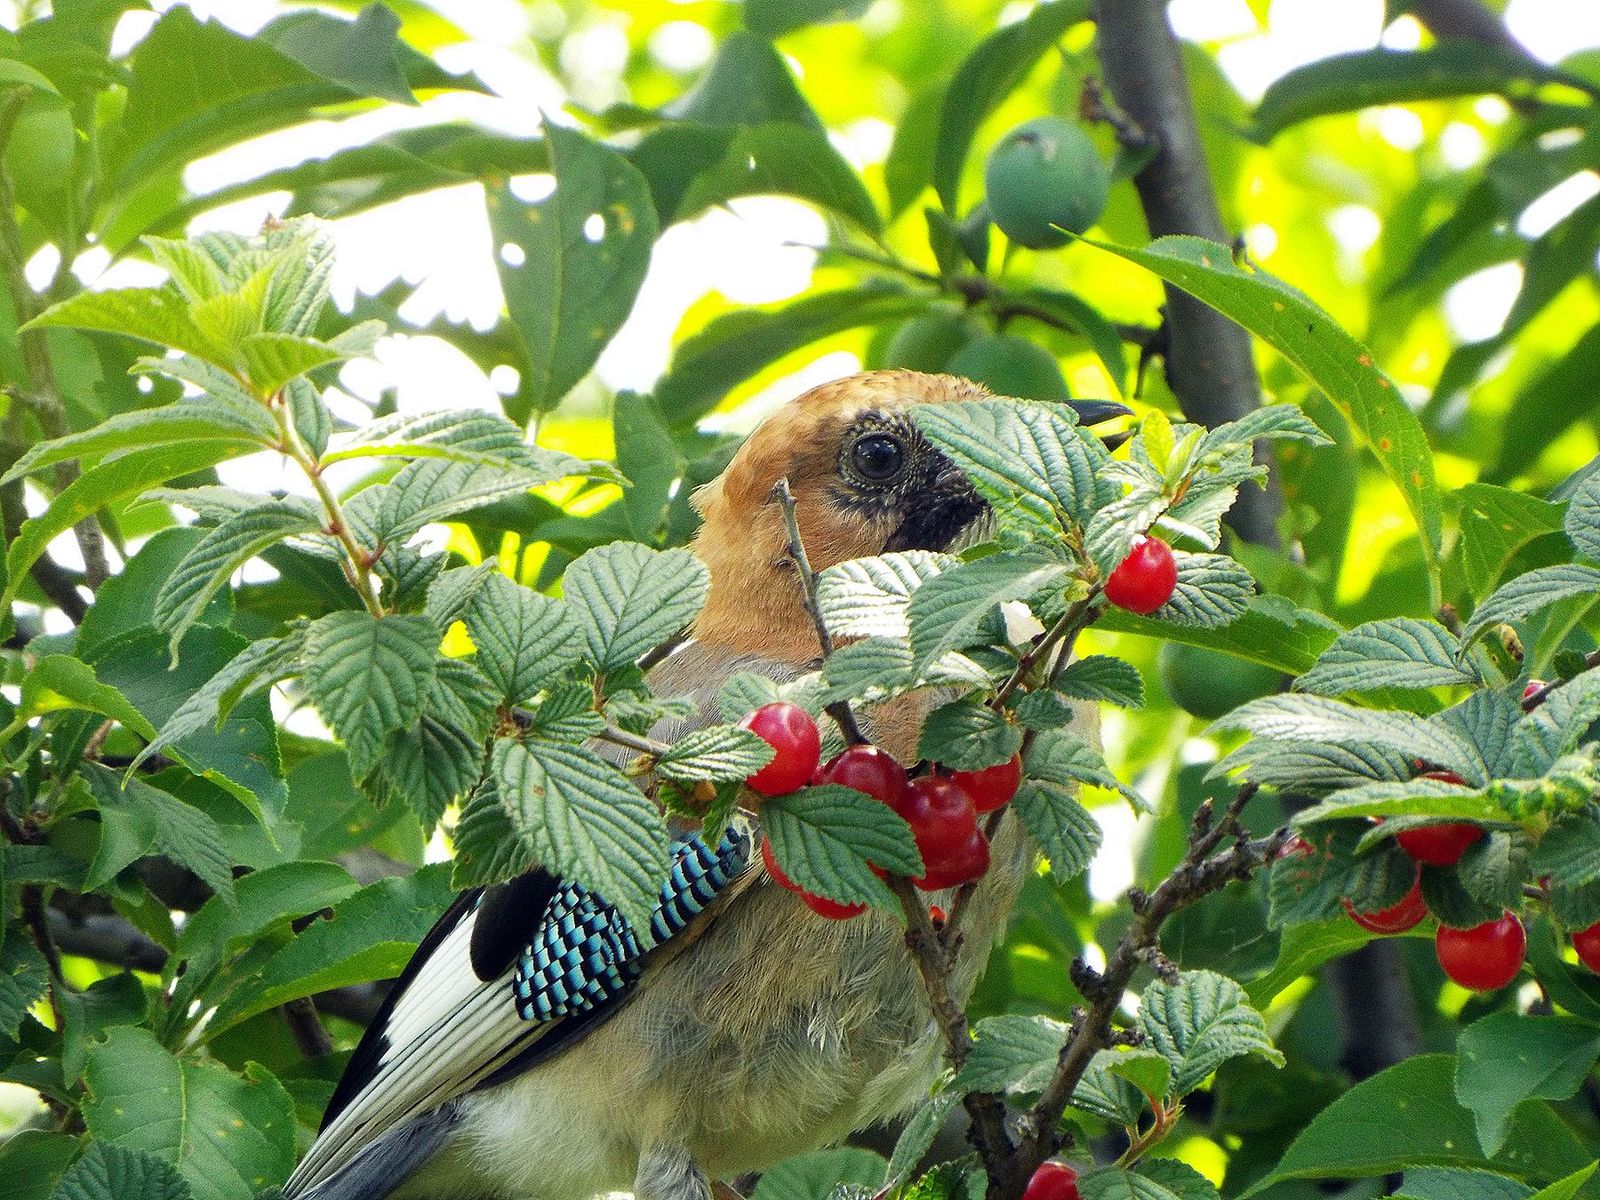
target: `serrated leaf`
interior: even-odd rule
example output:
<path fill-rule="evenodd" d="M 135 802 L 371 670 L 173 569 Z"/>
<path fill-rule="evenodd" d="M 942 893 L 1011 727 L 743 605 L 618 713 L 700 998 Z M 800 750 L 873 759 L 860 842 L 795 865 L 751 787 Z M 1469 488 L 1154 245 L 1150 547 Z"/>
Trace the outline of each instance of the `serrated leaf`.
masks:
<path fill-rule="evenodd" d="M 1070 663 L 1062 672 L 1053 686 L 1055 690 L 1066 696 L 1078 699 L 1106 702 L 1129 708 L 1142 708 L 1144 701 L 1144 688 L 1142 676 L 1132 664 L 1123 659 L 1108 655 L 1090 655 Z"/>
<path fill-rule="evenodd" d="M 950 1115 L 962 1102 L 962 1093 L 952 1088 L 946 1088 L 937 1092 L 905 1122 L 888 1164 L 884 1182 L 885 1186 L 895 1186 L 911 1173 L 932 1147 L 934 1141 Z"/>
<path fill-rule="evenodd" d="M 807 787 L 789 795 L 768 799 L 762 805 L 762 826 L 785 873 L 807 890 L 842 903 L 870 903 L 898 912 L 898 905 L 887 888 L 871 871 L 869 863 L 912 878 L 923 874 L 923 864 L 911 834 L 910 826 L 886 805 L 853 789 L 834 785 Z"/>
<path fill-rule="evenodd" d="M 169 648 L 174 661 L 184 633 L 201 616 L 217 591 L 226 585 L 234 572 L 259 553 L 293 535 L 320 529 L 320 513 L 307 501 L 287 497 L 282 500 L 269 502 L 231 517 L 206 532 L 202 539 L 184 558 L 160 588 L 155 601 L 156 625 L 169 634 Z"/>
<path fill-rule="evenodd" d="M 850 560 L 822 570 L 818 577 L 818 603 L 830 633 L 839 638 L 906 638 L 910 631 L 908 611 L 911 596 L 927 581 L 959 564 L 954 557 L 936 552 L 916 550 Z"/>
<path fill-rule="evenodd" d="M 1508 813 L 1487 789 L 1461 786 L 1443 780 L 1420 778 L 1360 784 L 1335 791 L 1319 804 L 1303 809 L 1294 816 L 1297 824 L 1344 818 L 1422 816 L 1465 819 L 1471 821 L 1504 820 Z"/>
<path fill-rule="evenodd" d="M 581 473 L 590 473 L 588 464 L 562 455 L 553 457 L 540 467 L 508 467 L 498 462 L 455 462 L 442 458 L 426 458 L 408 463 L 385 486 L 365 488 L 344 505 L 345 515 L 363 543 L 374 546 L 402 543 L 428 524 L 446 521 L 467 511 L 517 496 L 562 477 L 575 464 L 581 465 Z"/>
<path fill-rule="evenodd" d="M 1262 1017 L 1249 1003 L 1239 983 L 1210 971 L 1183 972 L 1175 986 L 1157 978 L 1143 992 L 1137 1021 L 1148 1046 L 1163 1054 L 1173 1066 L 1173 1091 L 1181 1097 L 1196 1088 L 1227 1059 L 1254 1053 L 1281 1067 L 1285 1058 L 1272 1044 Z"/>
<path fill-rule="evenodd" d="M 543 865 L 559 877 L 577 881 L 609 902 L 627 919 L 642 943 L 648 936 L 650 918 L 669 867 L 666 826 L 654 805 L 613 767 L 585 748 L 544 741 L 518 742 L 501 738 L 493 746 L 492 765 L 501 805 L 516 833 L 527 840 Z"/>
<path fill-rule="evenodd" d="M 1472 661 L 1460 659 L 1461 641 L 1435 621 L 1410 618 L 1392 618 L 1365 623 L 1341 635 L 1319 657 L 1315 666 L 1293 683 L 1295 690 L 1330 696 L 1351 692 L 1366 692 L 1388 687 L 1424 687 L 1477 683 L 1481 680 Z"/>
<path fill-rule="evenodd" d="M 916 678 L 913 652 L 906 642 L 897 637 L 866 637 L 839 648 L 822 663 L 822 676 L 827 685 L 826 699 L 830 703 L 840 700 L 875 699 L 912 685 Z"/>
<path fill-rule="evenodd" d="M 1455 1099 L 1474 1114 L 1480 1144 L 1488 1156 L 1498 1153 L 1504 1144 L 1512 1110 L 1530 1096 L 1561 1101 L 1574 1095 L 1600 1057 L 1600 1030 L 1588 1022 L 1565 1016 L 1527 1016 L 1511 1013 L 1495 1013 L 1473 1023 L 1458 1036 Z"/>
<path fill-rule="evenodd" d="M 1543 835 L 1532 851 L 1529 863 L 1530 872 L 1536 876 L 1549 875 L 1552 880 L 1570 886 L 1578 886 L 1600 879 L 1600 810 L 1591 805 L 1581 812 L 1561 816 Z"/>
<path fill-rule="evenodd" d="M 415 414 L 397 414 L 365 425 L 351 441 L 323 457 L 324 463 L 357 458 L 397 456 L 423 458 L 440 458 L 474 465 L 507 466 L 557 478 L 568 475 L 605 474 L 605 465 L 567 455 L 528 443 L 521 428 L 498 414 L 459 409 Z"/>
<path fill-rule="evenodd" d="M 1479 605 L 1463 629 L 1462 641 L 1468 647 L 1494 624 L 1517 622 L 1563 600 L 1578 596 L 1592 596 L 1600 592 L 1600 569 L 1576 564 L 1559 564 L 1534 569 L 1516 577 L 1500 587 Z"/>
<path fill-rule="evenodd" d="M 488 885 L 510 879 L 539 863 L 539 857 L 531 839 L 520 834 L 501 802 L 494 775 L 491 770 L 463 803 L 461 813 L 454 830 L 455 857 L 451 883 L 457 889 Z"/>
<path fill-rule="evenodd" d="M 193 1194 L 188 1183 L 170 1163 L 149 1153 L 110 1143 L 95 1141 L 63 1177 L 52 1195 L 52 1200 L 190 1200 Z"/>
<path fill-rule="evenodd" d="M 1503 830 L 1493 830 L 1468 847 L 1456 867 L 1457 877 L 1464 888 L 1479 902 L 1495 910 L 1516 909 L 1522 897 L 1522 886 L 1529 876 L 1529 857 L 1527 845 L 1521 838 Z"/>
<path fill-rule="evenodd" d="M 582 658 L 585 635 L 577 614 L 567 602 L 537 593 L 496 571 L 486 577 L 459 614 L 477 648 L 476 666 L 495 685 L 504 701 L 514 704 L 536 693 L 548 681 Z"/>
<path fill-rule="evenodd" d="M 1250 444 L 1263 437 L 1304 441 L 1316 446 L 1331 444 L 1332 440 L 1299 406 L 1286 403 L 1263 404 L 1236 420 L 1216 426 L 1206 431 L 1200 442 L 1199 453 L 1214 451 L 1231 444 Z"/>
<path fill-rule="evenodd" d="M 1357 708 L 1339 701 L 1303 695 L 1275 695 L 1252 700 L 1212 724 L 1211 730 L 1241 730 L 1270 741 L 1313 741 L 1348 747 L 1377 744 L 1455 772 L 1470 782 L 1483 780 L 1482 758 L 1452 730 L 1409 713 Z"/>
<path fill-rule="evenodd" d="M 928 715 L 923 725 L 918 746 L 918 756 L 955 770 L 978 770 L 1005 762 L 1019 751 L 1023 738 L 1023 730 L 1000 713 L 973 698 L 940 706 Z"/>
<path fill-rule="evenodd" d="M 1171 1158 L 1145 1158 L 1132 1169 L 1113 1167 L 1101 1168 L 1080 1177 L 1080 1191 L 1085 1200 L 1218 1200 L 1219 1193 L 1207 1179 L 1187 1163 Z"/>
<path fill-rule="evenodd" d="M 812 1151 L 788 1158 L 764 1171 L 750 1200 L 832 1200 L 843 1187 L 848 1195 L 858 1190 L 869 1195 L 884 1182 L 885 1160 L 875 1152 L 863 1148 L 845 1147 L 836 1149 Z"/>
<path fill-rule="evenodd" d="M 50 980 L 47 962 L 28 936 L 13 931 L 0 944 L 0 1035 L 15 1042 L 22 1022 L 34 1004 L 44 996 Z M 12 868 L 8 873 L 11 884 L 19 881 L 19 872 Z"/>
<path fill-rule="evenodd" d="M 498 694 L 495 686 L 472 664 L 464 660 L 441 658 L 421 714 L 415 723 L 388 734 L 385 751 L 373 772 L 363 783 L 385 794 L 396 794 L 404 798 L 426 831 L 436 825 L 449 805 L 463 798 L 476 785 L 485 761 L 485 743 L 492 726 Z"/>
<path fill-rule="evenodd" d="M 672 637 L 689 624 L 705 602 L 709 587 L 709 572 L 692 553 L 680 549 L 656 551 L 635 542 L 615 542 L 586 552 L 566 569 L 563 587 L 583 626 L 591 659 L 603 670 L 629 665 L 650 649 Z"/>
<path fill-rule="evenodd" d="M 1067 788 L 1080 783 L 1101 787 L 1118 792 L 1137 807 L 1144 807 L 1143 799 L 1119 781 L 1107 766 L 1100 751 L 1079 735 L 1067 729 L 1042 731 L 1036 735 L 1024 757 L 1024 776 L 1028 779 L 1038 779 Z"/>
<path fill-rule="evenodd" d="M 152 1155 L 175 1166 L 188 1183 L 196 1200 L 251 1200 L 268 1181 L 285 1178 L 294 1160 L 295 1117 L 289 1096 L 272 1075 L 253 1063 L 242 1077 L 210 1062 L 175 1059 L 146 1029 L 118 1028 L 110 1030 L 105 1041 L 90 1046 L 86 1080 L 91 1094 L 81 1110 L 90 1133 L 99 1139 Z"/>
<path fill-rule="evenodd" d="M 1580 555 L 1592 560 L 1600 560 L 1600 472 L 1588 476 L 1569 498 L 1563 522 L 1563 529 Z"/>
<path fill-rule="evenodd" d="M 100 843 L 84 884 L 90 888 L 102 888 L 118 872 L 145 854 L 158 853 L 193 872 L 229 905 L 233 900 L 232 866 L 223 831 L 209 815 L 134 776 L 121 782 L 113 772 L 95 763 L 86 763 L 81 766 L 100 813 Z"/>
<path fill-rule="evenodd" d="M 1086 870 L 1101 845 L 1102 833 L 1100 825 L 1064 786 L 1038 779 L 1029 779 L 1022 784 L 1010 805 L 1049 861 L 1051 872 L 1059 884 L 1077 877 Z"/>
<path fill-rule="evenodd" d="M 1414 769 L 1412 756 L 1390 746 L 1349 742 L 1342 744 L 1295 740 L 1269 741 L 1258 738 L 1250 740 L 1215 764 L 1208 776 L 1219 779 L 1238 769 L 1241 778 L 1272 788 L 1315 794 L 1378 780 L 1402 780 L 1410 778 Z"/>
<path fill-rule="evenodd" d="M 1237 619 L 1246 611 L 1250 599 L 1257 591 L 1255 580 L 1234 560 L 1224 555 L 1173 551 L 1177 566 L 1177 582 L 1171 598 L 1152 614 L 1158 620 L 1189 626 L 1212 627 L 1226 625 Z"/>
<path fill-rule="evenodd" d="M 676 739 L 669 750 L 657 760 L 656 769 L 661 776 L 681 782 L 710 781 L 742 781 L 770 762 L 774 755 L 772 746 L 756 734 L 733 725 L 716 725 L 692 731 Z"/>
<path fill-rule="evenodd" d="M 1449 728 L 1476 753 L 1482 774 L 1491 777 L 1522 774 L 1516 735 L 1523 722 L 1519 691 L 1513 688 L 1483 689 L 1470 692 L 1462 701 L 1428 718 L 1431 723 Z"/>
<path fill-rule="evenodd" d="M 1595 720 L 1600 718 L 1600 671 L 1588 671 L 1547 695 L 1546 699 L 1517 726 L 1513 734 L 1512 753 L 1519 768 L 1517 775 L 1545 771 L 1559 757 L 1576 749 Z"/>
<path fill-rule="evenodd" d="M 993 555 L 955 566 L 918 587 L 906 609 L 910 622 L 910 642 L 919 665 L 931 663 L 950 651 L 961 649 L 976 640 L 981 622 L 997 604 L 1030 596 L 1071 577 L 1071 569 L 1046 551 L 1032 549 Z"/>
<path fill-rule="evenodd" d="M 1367 912 L 1391 906 L 1402 898 L 1417 879 L 1417 864 L 1391 841 L 1367 854 L 1356 855 L 1356 848 L 1367 828 L 1354 822 L 1344 822 L 1336 825 L 1314 828 L 1301 836 L 1311 849 L 1282 855 L 1271 865 L 1268 883 L 1269 925 L 1275 929 L 1328 919 L 1342 913 L 1342 901 L 1349 899 L 1357 911 Z"/>
<path fill-rule="evenodd" d="M 734 673 L 718 690 L 718 710 L 725 721 L 735 722 L 758 707 L 781 698 L 781 685 L 769 677 L 754 672 L 743 671 Z"/>
<path fill-rule="evenodd" d="M 262 446 L 276 445 L 278 429 L 264 408 L 254 403 L 254 418 L 239 414 L 232 408 L 192 401 L 180 401 L 169 406 L 115 415 L 90 429 L 40 443 L 27 450 L 0 479 L 2 485 L 60 462 L 137 448 L 208 441 L 235 444 L 246 441 Z"/>
<path fill-rule="evenodd" d="M 528 715 L 528 731 L 534 735 L 577 744 L 599 734 L 605 727 L 605 719 L 594 710 L 594 693 L 591 685 L 580 680 L 550 688 Z"/>
<path fill-rule="evenodd" d="M 1105 496 L 1096 474 L 1110 461 L 1102 443 L 1078 428 L 1070 409 L 1005 398 L 916 407 L 910 413 L 924 437 L 959 465 L 989 504 L 1002 527 L 1014 528 L 1032 537 L 1060 538 L 1064 521 L 1082 522 Z"/>
<path fill-rule="evenodd" d="M 441 629 L 448 629 L 455 621 L 460 620 L 475 596 L 491 575 L 499 573 L 495 559 L 489 558 L 475 565 L 448 569 L 440 573 L 429 585 L 424 612 Z"/>
<path fill-rule="evenodd" d="M 306 638 L 305 675 L 308 692 L 328 725 L 347 746 L 355 774 L 362 777 L 379 761 L 385 736 L 414 722 L 421 714 L 437 669 L 440 632 L 432 622 L 420 615 L 389 616 L 379 619 L 366 612 L 347 611 L 328 614 L 309 627 Z"/>
<path fill-rule="evenodd" d="M 254 642 L 244 648 L 178 706 L 151 741 L 136 756 L 131 768 L 137 768 L 142 761 L 192 734 L 218 727 L 239 700 L 251 691 L 276 681 L 293 671 L 304 645 L 304 630 L 295 629 L 283 637 Z"/>
<path fill-rule="evenodd" d="M 1044 1016 L 1007 1015 L 986 1018 L 976 1023 L 974 1044 L 966 1062 L 957 1073 L 951 1087 L 960 1092 L 1036 1091 L 1042 1089 L 1054 1072 L 1059 1054 L 1071 1031 L 1071 1026 Z"/>
<path fill-rule="evenodd" d="M 1135 1125 L 1148 1107 L 1146 1099 L 1137 1086 L 1122 1075 L 1109 1070 L 1119 1053 L 1113 1050 L 1102 1050 L 1095 1053 L 1074 1090 L 1070 1102 L 1073 1107 L 1124 1126 Z M 1170 1076 L 1170 1068 L 1163 1057 L 1154 1051 L 1147 1051 L 1158 1058 Z"/>

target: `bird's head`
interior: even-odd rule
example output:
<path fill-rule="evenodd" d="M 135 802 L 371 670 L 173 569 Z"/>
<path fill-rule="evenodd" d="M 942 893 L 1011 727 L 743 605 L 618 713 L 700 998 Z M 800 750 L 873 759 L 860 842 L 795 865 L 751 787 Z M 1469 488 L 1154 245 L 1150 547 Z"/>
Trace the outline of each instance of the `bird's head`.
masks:
<path fill-rule="evenodd" d="M 978 400 L 991 394 L 982 386 L 957 377 L 905 371 L 880 371 L 856 375 L 814 388 L 774 412 L 747 439 L 721 476 L 696 493 L 694 502 L 705 520 L 692 548 L 711 570 L 711 595 L 696 625 L 696 637 L 737 650 L 798 662 L 815 657 L 815 641 L 786 550 L 787 538 L 780 506 L 771 499 L 775 484 L 787 477 L 796 501 L 796 514 L 807 553 L 815 571 L 855 558 L 908 549 L 945 550 L 973 531 L 989 510 L 963 473 L 919 433 L 908 412 L 913 405 Z M 1127 410 L 1112 406 L 1085 415 L 1091 421 Z"/>

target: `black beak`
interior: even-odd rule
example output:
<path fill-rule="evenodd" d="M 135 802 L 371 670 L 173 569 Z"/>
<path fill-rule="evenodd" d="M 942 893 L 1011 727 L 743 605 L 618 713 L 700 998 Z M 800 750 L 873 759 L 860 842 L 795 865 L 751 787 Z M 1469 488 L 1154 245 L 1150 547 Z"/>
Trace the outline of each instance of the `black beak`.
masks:
<path fill-rule="evenodd" d="M 1132 410 L 1117 402 L 1101 400 L 1068 400 L 1067 404 L 1077 415 L 1080 425 L 1091 427 L 1122 417 L 1133 415 Z M 1121 430 L 1101 435 L 1101 439 L 1108 449 L 1114 449 L 1124 443 L 1131 436 L 1132 430 Z"/>

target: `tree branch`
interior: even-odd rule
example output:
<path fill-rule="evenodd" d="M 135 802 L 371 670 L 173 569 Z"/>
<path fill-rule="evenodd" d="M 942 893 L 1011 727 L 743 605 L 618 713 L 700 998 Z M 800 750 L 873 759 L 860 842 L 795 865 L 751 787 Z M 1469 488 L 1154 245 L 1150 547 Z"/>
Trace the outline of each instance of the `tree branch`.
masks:
<path fill-rule="evenodd" d="M 1152 237 L 1190 233 L 1228 245 L 1233 240 L 1223 226 L 1199 134 L 1179 46 L 1166 19 L 1164 0 L 1098 0 L 1096 18 L 1100 57 L 1106 81 L 1119 108 L 1156 144 L 1156 153 L 1134 178 Z M 1208 306 L 1169 284 L 1166 288 L 1166 376 L 1187 417 L 1209 427 L 1240 418 L 1260 405 L 1260 389 L 1248 332 Z M 1283 499 L 1274 482 L 1266 492 L 1244 488 L 1228 516 L 1230 526 L 1247 541 L 1273 547 Z M 1257 448 L 1258 461 L 1271 465 L 1269 450 L 1263 442 Z"/>
<path fill-rule="evenodd" d="M 1507 29 L 1500 17 L 1475 0 L 1411 0 L 1405 7 L 1439 40 L 1470 40 L 1507 50 L 1532 60 L 1533 56 Z"/>

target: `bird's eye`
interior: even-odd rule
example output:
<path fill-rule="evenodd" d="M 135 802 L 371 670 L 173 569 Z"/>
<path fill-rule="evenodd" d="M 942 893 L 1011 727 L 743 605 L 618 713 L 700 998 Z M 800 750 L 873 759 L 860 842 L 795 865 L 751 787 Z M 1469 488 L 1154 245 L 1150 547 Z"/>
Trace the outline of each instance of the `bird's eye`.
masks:
<path fill-rule="evenodd" d="M 890 482 L 902 473 L 905 467 L 905 452 L 899 440 L 885 433 L 873 433 L 862 436 L 850 447 L 850 462 L 855 471 L 866 481 L 879 484 Z"/>

